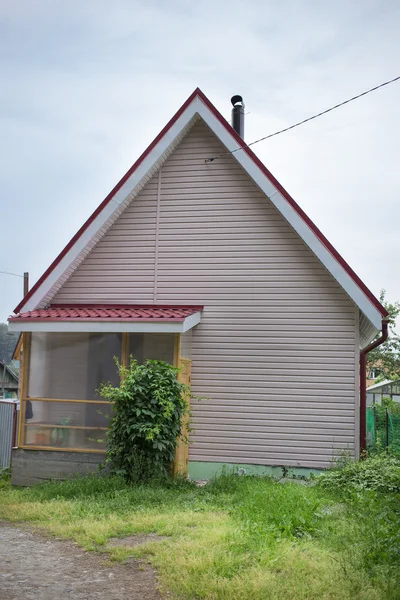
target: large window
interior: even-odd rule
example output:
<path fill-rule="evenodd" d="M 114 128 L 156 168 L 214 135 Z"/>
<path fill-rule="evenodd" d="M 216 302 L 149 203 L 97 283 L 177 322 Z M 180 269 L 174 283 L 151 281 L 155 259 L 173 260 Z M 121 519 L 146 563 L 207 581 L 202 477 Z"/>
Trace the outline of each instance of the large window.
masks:
<path fill-rule="evenodd" d="M 175 337 L 173 334 L 163 333 L 142 333 L 132 333 L 128 335 L 128 354 L 133 356 L 139 363 L 142 363 L 149 359 L 160 360 L 173 364 L 174 360 L 174 345 Z"/>
<path fill-rule="evenodd" d="M 24 438 L 23 445 L 34 447 L 65 448 L 98 451 L 105 451 L 105 434 L 112 411 L 112 406 L 98 394 L 98 388 L 101 382 L 111 381 L 115 386 L 120 381 L 114 357 L 121 358 L 122 334 L 84 333 L 33 333 L 31 337 L 28 383 L 25 390 L 26 400 L 24 404 Z"/>
<path fill-rule="evenodd" d="M 97 391 L 100 383 L 107 381 L 117 384 L 119 379 L 116 365 L 114 361 L 114 356 L 121 358 L 122 334 L 87 333 L 32 333 L 31 356 L 29 374 L 28 397 L 41 398 L 87 400 L 101 399 Z"/>
<path fill-rule="evenodd" d="M 24 367 L 26 378 L 23 391 L 21 445 L 27 447 L 63 449 L 104 452 L 105 448 L 105 435 L 112 412 L 112 406 L 98 394 L 99 384 L 110 381 L 114 386 L 120 382 L 114 356 L 126 363 L 130 354 L 141 363 L 150 358 L 174 363 L 177 336 L 172 334 L 60 333 L 32 333 L 27 350 L 28 362 Z"/>

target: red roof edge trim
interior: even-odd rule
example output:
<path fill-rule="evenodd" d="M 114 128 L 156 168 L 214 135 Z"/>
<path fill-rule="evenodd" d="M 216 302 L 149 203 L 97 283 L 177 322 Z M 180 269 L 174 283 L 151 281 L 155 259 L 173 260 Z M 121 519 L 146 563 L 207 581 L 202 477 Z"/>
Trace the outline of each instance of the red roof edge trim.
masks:
<path fill-rule="evenodd" d="M 108 203 L 110 202 L 112 198 L 122 186 L 129 178 L 152 150 L 184 112 L 198 94 L 203 99 L 205 96 L 198 87 L 193 92 L 147 148 L 126 173 L 82 226 L 56 258 L 28 292 L 14 310 L 14 313 L 18 313 L 24 305 L 32 296 L 64 257 L 75 243 Z"/>
<path fill-rule="evenodd" d="M 102 305 L 56 305 L 43 309 L 36 309 L 31 311 L 23 312 L 9 318 L 9 322 L 77 322 L 81 321 L 86 322 L 172 322 L 184 322 L 187 318 L 200 313 L 203 307 L 197 305 L 193 306 L 167 305 L 163 307 L 159 305 Z"/>
<path fill-rule="evenodd" d="M 148 323 L 159 322 L 163 323 L 176 322 L 184 322 L 187 317 L 192 315 L 177 317 L 172 317 L 170 316 L 162 318 L 151 317 L 147 318 L 143 317 L 71 317 L 48 317 L 44 318 L 38 317 L 11 317 L 8 322 L 29 323 L 39 322 L 42 323 L 78 322 L 113 322 L 117 323 L 134 322 L 144 322 Z"/>
<path fill-rule="evenodd" d="M 389 313 L 334 247 L 296 202 L 249 147 L 247 147 L 244 141 L 203 93 L 199 89 L 199 95 L 202 100 L 214 115 L 253 161 L 267 177 L 299 215 L 307 224 L 327 249 L 339 263 L 353 280 L 360 288 L 366 296 L 384 317 L 388 317 Z"/>

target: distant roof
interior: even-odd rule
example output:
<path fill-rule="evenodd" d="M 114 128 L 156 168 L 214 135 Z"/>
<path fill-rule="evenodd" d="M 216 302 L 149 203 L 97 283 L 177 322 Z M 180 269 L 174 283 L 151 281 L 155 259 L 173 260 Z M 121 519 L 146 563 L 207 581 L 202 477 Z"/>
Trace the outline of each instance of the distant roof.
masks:
<path fill-rule="evenodd" d="M 382 381 L 371 386 L 367 388 L 366 392 L 374 391 L 385 386 L 389 384 L 396 384 L 400 382 L 400 380 L 387 380 L 389 379 Z"/>

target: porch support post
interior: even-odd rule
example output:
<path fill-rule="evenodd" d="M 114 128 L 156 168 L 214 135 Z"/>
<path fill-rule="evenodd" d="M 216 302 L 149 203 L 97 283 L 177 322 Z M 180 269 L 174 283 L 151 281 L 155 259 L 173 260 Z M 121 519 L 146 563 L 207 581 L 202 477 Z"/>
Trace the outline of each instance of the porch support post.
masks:
<path fill-rule="evenodd" d="M 182 422 L 181 437 L 176 448 L 173 466 L 173 474 L 175 478 L 178 475 L 186 477 L 188 476 L 188 441 L 181 438 L 187 438 L 188 434 L 187 429 L 189 418 L 186 414 Z M 174 366 L 181 369 L 178 375 L 178 381 L 187 385 L 190 386 L 191 368 L 191 361 L 186 359 L 181 359 L 180 350 L 181 341 L 180 334 L 176 334 L 174 350 Z M 188 393 L 185 397 L 189 409 L 190 401 L 190 396 Z"/>
<path fill-rule="evenodd" d="M 25 414 L 26 402 L 24 399 L 28 397 L 28 389 L 29 371 L 31 347 L 31 333 L 25 332 L 22 335 L 22 362 L 20 371 L 21 375 L 20 396 L 20 409 L 18 433 L 18 447 L 25 445 Z"/>

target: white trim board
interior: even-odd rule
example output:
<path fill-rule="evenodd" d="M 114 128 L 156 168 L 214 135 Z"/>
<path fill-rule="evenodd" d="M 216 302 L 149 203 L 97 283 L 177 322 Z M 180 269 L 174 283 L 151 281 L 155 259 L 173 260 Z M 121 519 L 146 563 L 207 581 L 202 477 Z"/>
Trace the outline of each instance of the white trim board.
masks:
<path fill-rule="evenodd" d="M 169 151 L 176 141 L 195 119 L 200 117 L 229 151 L 240 150 L 232 155 L 268 198 L 330 273 L 367 318 L 378 332 L 381 328 L 382 316 L 379 311 L 322 242 L 311 228 L 301 217 L 264 173 L 254 162 L 246 152 L 240 151 L 241 147 L 236 140 L 198 96 L 196 96 L 180 116 L 149 153 L 137 168 L 81 236 L 24 306 L 20 312 L 32 310 L 40 306 L 44 299 L 48 302 L 52 299 L 46 296 L 80 256 L 85 254 L 85 248 L 101 228 L 111 224 L 114 213 L 120 211 L 128 197 L 132 198 L 136 188 L 156 165 L 159 169 L 169 155 Z"/>
<path fill-rule="evenodd" d="M 130 332 L 153 333 L 184 333 L 198 324 L 201 319 L 201 313 L 197 312 L 181 321 L 175 322 L 131 322 L 87 321 L 47 321 L 18 321 L 18 319 L 9 322 L 9 331 L 32 332 L 102 332 L 115 333 Z"/>

